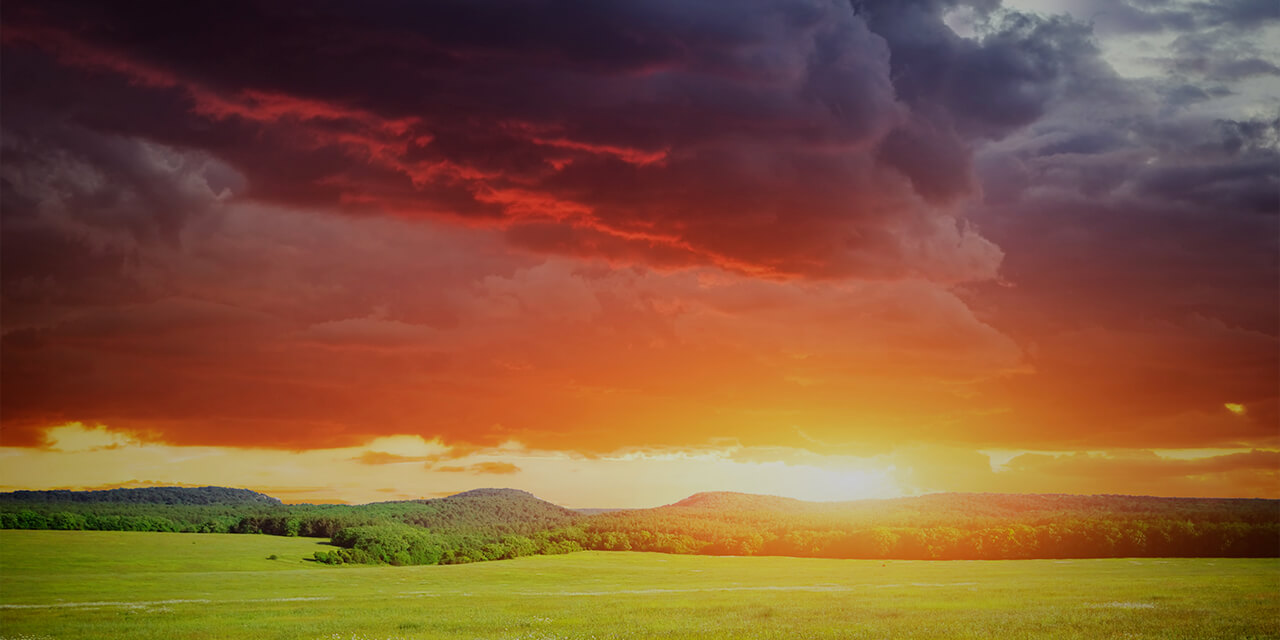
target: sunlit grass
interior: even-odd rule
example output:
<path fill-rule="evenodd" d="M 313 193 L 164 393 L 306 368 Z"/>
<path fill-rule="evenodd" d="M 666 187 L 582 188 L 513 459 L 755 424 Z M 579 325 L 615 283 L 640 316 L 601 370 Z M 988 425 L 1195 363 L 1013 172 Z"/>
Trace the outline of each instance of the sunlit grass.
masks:
<path fill-rule="evenodd" d="M 593 552 L 454 566 L 394 567 L 327 567 L 303 560 L 323 545 L 314 540 L 263 536 L 87 532 L 0 531 L 0 638 L 256 638 L 346 640 L 450 638 L 544 639 L 588 638 L 1280 638 L 1280 561 L 1243 559 L 1143 559 L 927 562 L 673 556 L 653 554 Z"/>

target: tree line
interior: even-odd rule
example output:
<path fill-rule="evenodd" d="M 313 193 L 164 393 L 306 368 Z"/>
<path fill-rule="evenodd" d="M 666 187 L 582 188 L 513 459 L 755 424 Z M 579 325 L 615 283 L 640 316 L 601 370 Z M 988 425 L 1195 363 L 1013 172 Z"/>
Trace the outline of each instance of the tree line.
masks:
<path fill-rule="evenodd" d="M 0 497 L 0 529 L 104 530 L 257 534 L 329 538 L 335 549 L 315 553 L 315 560 L 326 563 L 449 564 L 588 550 L 627 551 L 714 555 L 765 555 L 834 558 L 899 559 L 999 559 L 1113 557 L 1280 557 L 1280 500 L 1184 500 L 1118 496 L 1024 496 L 945 494 L 896 500 L 825 504 L 738 494 L 701 494 L 667 507 L 582 515 L 514 490 L 480 490 L 440 499 L 352 505 L 287 505 L 246 495 L 209 493 L 193 500 L 168 492 L 159 494 L 167 503 L 148 503 L 117 499 L 94 502 L 71 498 L 46 501 Z M 205 500 L 213 494 L 225 497 L 223 502 Z"/>
<path fill-rule="evenodd" d="M 1196 522 L 1185 520 L 1161 520 L 1121 523 L 1103 520 L 1073 520 L 1036 526 L 1021 524 L 976 528 L 949 526 L 911 527 L 876 527 L 857 529 L 741 529 L 700 536 L 686 533 L 590 523 L 582 533 L 558 531 L 552 535 L 576 540 L 584 549 L 644 551 L 681 554 L 754 556 L 758 555 L 858 559 L 993 559 L 1143 557 L 1280 557 L 1280 523 Z"/>

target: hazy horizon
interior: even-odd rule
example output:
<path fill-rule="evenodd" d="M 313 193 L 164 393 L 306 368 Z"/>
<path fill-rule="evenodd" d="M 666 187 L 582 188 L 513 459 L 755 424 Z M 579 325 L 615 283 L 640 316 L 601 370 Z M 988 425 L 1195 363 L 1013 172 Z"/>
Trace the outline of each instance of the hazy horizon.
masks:
<path fill-rule="evenodd" d="M 538 499 L 567 509 L 588 511 L 595 510 L 630 510 L 649 509 L 675 505 L 689 499 L 709 494 L 730 494 L 758 498 L 779 498 L 813 504 L 837 504 L 851 502 L 899 500 L 944 495 L 1011 496 L 1030 497 L 1043 496 L 1151 498 L 1177 500 L 1280 500 L 1280 498 L 1263 498 L 1243 496 L 1161 496 L 1130 494 L 1105 494 L 1002 492 L 963 492 L 937 491 L 890 497 L 819 500 L 811 500 L 772 493 L 752 493 L 728 490 L 697 491 L 670 501 L 653 504 L 623 506 L 606 504 L 582 505 L 560 503 L 543 497 L 532 491 L 515 486 L 480 486 L 454 491 L 447 491 L 402 498 L 356 502 L 333 499 L 292 500 L 282 499 L 264 490 L 247 486 L 205 485 L 199 484 L 124 483 L 94 487 L 54 487 L 46 489 L 26 489 L 4 488 L 3 492 L 28 491 L 68 491 L 77 492 L 151 488 L 224 488 L 249 490 L 279 500 L 285 505 L 344 505 L 357 506 L 389 502 L 440 499 L 477 491 L 514 491 L 528 494 Z"/>

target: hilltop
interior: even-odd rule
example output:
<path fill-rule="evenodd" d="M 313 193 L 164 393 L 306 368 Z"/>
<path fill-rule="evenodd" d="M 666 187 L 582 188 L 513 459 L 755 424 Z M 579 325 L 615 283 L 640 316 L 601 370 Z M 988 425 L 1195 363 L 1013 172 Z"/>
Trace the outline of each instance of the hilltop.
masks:
<path fill-rule="evenodd" d="M 583 517 L 574 511 L 543 500 L 525 491 L 513 489 L 482 488 L 434 499 L 381 503 L 358 506 L 352 509 L 386 507 L 404 510 L 398 518 L 403 522 L 433 530 L 503 533 L 527 533 L 567 525 Z"/>
<path fill-rule="evenodd" d="M 665 508 L 677 508 L 731 511 L 760 511 L 793 512 L 812 510 L 818 504 L 797 499 L 770 495 L 721 491 L 717 492 L 699 492 L 670 505 Z"/>

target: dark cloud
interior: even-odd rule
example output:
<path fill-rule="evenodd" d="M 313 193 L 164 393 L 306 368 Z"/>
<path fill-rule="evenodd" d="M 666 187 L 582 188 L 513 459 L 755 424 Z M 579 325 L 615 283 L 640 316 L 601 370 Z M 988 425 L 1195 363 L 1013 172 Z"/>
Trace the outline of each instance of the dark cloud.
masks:
<path fill-rule="evenodd" d="M 1168 31 L 1184 32 L 1224 27 L 1245 30 L 1255 30 L 1280 19 L 1280 8 L 1268 0 L 1229 0 L 1194 2 L 1181 2 L 1173 0 L 1075 0 L 1066 5 L 1074 14 L 1087 17 L 1099 32 L 1107 35 L 1156 33 Z"/>
<path fill-rule="evenodd" d="M 967 212 L 999 246 L 1019 248 L 1006 256 L 1001 274 L 1017 288 L 988 288 L 983 295 L 997 312 L 993 322 L 1027 345 L 1036 375 L 1002 381 L 1002 391 L 1018 408 L 1000 431 L 1019 431 L 1016 414 L 1046 435 L 1073 424 L 1085 440 L 1093 430 L 1109 433 L 1111 442 L 1134 447 L 1158 437 L 1185 446 L 1213 441 L 1223 445 L 1273 441 L 1280 376 L 1280 264 L 1280 182 L 1276 113 L 1224 119 L 1223 102 L 1257 96 L 1257 88 L 1233 78 L 1186 76 L 1124 81 L 1113 77 L 1094 81 L 1124 88 L 1103 98 L 1068 94 L 1052 113 L 980 153 L 977 165 L 984 198 Z M 1240 401 L 1253 407 L 1246 416 L 1231 416 L 1221 405 Z"/>
<path fill-rule="evenodd" d="M 1229 0 L 1220 2 L 1198 2 L 1191 5 L 1191 11 L 1201 14 L 1203 23 L 1212 26 L 1225 25 L 1248 30 L 1257 29 L 1271 23 L 1280 22 L 1280 6 L 1266 0 Z"/>
<path fill-rule="evenodd" d="M 1158 166 L 1138 173 L 1133 184 L 1135 196 L 1200 207 L 1215 207 L 1234 212 L 1274 214 L 1280 211 L 1280 178 L 1274 170 L 1280 155 L 1263 156 L 1225 164 L 1190 166 Z"/>
<path fill-rule="evenodd" d="M 32 122 L 18 117 L 5 117 L 3 151 L 7 159 L 0 173 L 5 191 L 5 215 L 7 222 L 29 222 L 35 217 L 59 221 L 67 227 L 79 227 L 87 243 L 99 245 L 160 242 L 177 243 L 178 233 L 190 217 L 202 214 L 218 202 L 244 189 L 244 179 L 228 166 L 203 152 L 185 152 L 131 138 L 99 134 L 75 125 Z"/>
<path fill-rule="evenodd" d="M 929 201 L 944 202 L 972 192 L 971 154 L 975 141 L 999 138 L 1038 119 L 1065 87 L 1081 61 L 1097 56 L 1086 27 L 1065 17 L 1045 18 L 1020 13 L 981 11 L 976 25 L 977 37 L 965 38 L 954 33 L 945 21 L 947 16 L 940 3 L 914 2 L 878 2 L 863 4 L 870 28 L 888 41 L 895 90 L 900 99 L 911 107 L 910 118 L 881 141 L 880 159 L 909 178 L 916 190 Z"/>
<path fill-rule="evenodd" d="M 936 7 L 914 2 L 885 2 L 866 9 L 870 27 L 889 42 L 894 85 L 900 98 L 928 118 L 950 117 L 959 132 L 969 137 L 998 137 L 1037 119 L 1063 87 L 1078 61 L 1096 55 L 1087 27 L 1066 17 L 1047 18 L 1015 12 L 995 12 L 979 24 L 976 38 L 962 38 L 952 31 Z"/>
<path fill-rule="evenodd" d="M 130 137 L 98 133 L 81 126 L 20 113 L 4 116 L 0 146 L 0 211 L 4 235 L 0 279 L 5 305 L 4 327 L 8 330 L 48 322 L 51 310 L 65 312 L 84 305 L 116 305 L 148 302 L 163 294 L 156 281 L 167 267 L 156 259 L 156 254 L 182 251 L 182 230 L 208 220 L 223 204 L 245 188 L 244 179 L 227 165 L 204 151 L 184 151 Z"/>
<path fill-rule="evenodd" d="M 1008 15 L 979 41 L 959 39 L 941 22 L 937 6 L 891 16 L 890 5 L 856 11 L 842 2 L 793 0 L 745 6 L 675 3 L 433 3 L 429 5 L 312 3 L 305 7 L 254 3 L 133 4 L 112 9 L 72 2 L 8 5 L 5 109 L 55 114 L 54 123 L 210 153 L 246 178 L 245 197 L 300 206 L 462 218 L 473 224 L 531 227 L 510 236 L 523 247 L 679 266 L 705 264 L 778 276 L 890 276 L 939 272 L 907 261 L 908 247 L 931 242 L 938 224 L 955 224 L 925 203 L 948 201 L 971 190 L 967 148 L 972 136 L 997 137 L 1035 118 L 1054 91 L 1063 59 L 1076 55 L 1065 23 Z M 989 278 L 998 266 L 997 252 L 987 251 L 988 264 L 963 277 Z M 945 69 L 946 78 L 928 77 L 933 67 Z"/>
<path fill-rule="evenodd" d="M 1172 74 L 1197 76 L 1219 82 L 1239 80 L 1255 76 L 1271 76 L 1280 75 L 1280 71 L 1274 51 L 1267 51 L 1252 39 L 1239 37 L 1237 30 L 1221 27 L 1216 29 L 1184 33 L 1176 38 L 1170 46 L 1170 56 L 1159 60 Z"/>

